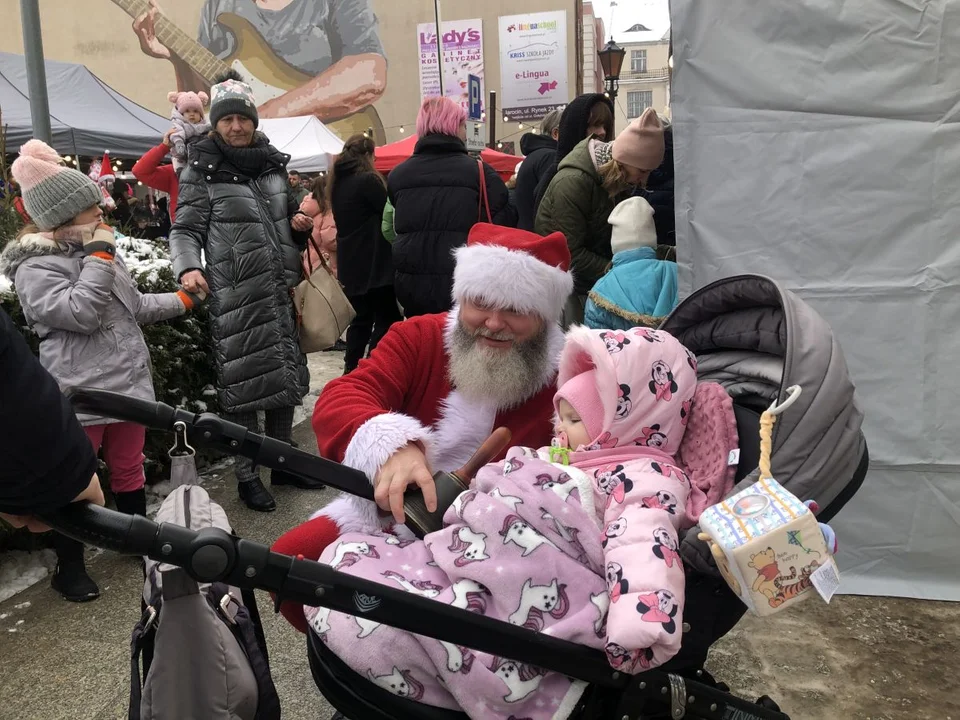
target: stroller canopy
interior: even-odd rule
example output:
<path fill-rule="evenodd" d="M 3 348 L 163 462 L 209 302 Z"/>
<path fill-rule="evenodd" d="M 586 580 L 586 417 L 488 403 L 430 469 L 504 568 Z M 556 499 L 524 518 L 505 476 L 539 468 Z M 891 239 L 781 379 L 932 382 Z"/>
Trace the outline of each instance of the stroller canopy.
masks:
<path fill-rule="evenodd" d="M 829 325 L 812 307 L 770 278 L 758 275 L 742 275 L 714 282 L 691 295 L 675 309 L 662 326 L 698 356 L 700 380 L 716 381 L 725 387 L 737 403 L 762 411 L 775 400 L 783 401 L 786 388 L 797 384 L 803 391 L 794 404 L 777 420 L 773 433 L 772 469 L 774 476 L 801 500 L 815 499 L 823 508 L 837 498 L 854 477 L 866 444 L 861 431 L 863 415 L 857 403 L 844 357 Z M 758 480 L 758 471 L 754 471 L 737 486 L 739 490 Z"/>

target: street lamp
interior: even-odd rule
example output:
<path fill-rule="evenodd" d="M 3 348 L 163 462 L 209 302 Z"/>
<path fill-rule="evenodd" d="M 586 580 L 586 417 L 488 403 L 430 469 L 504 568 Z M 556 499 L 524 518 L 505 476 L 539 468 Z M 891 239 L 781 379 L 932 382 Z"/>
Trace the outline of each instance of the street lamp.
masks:
<path fill-rule="evenodd" d="M 615 100 L 618 92 L 620 73 L 626 53 L 626 51 L 618 46 L 611 37 L 611 38 L 602 50 L 598 51 L 599 60 L 603 71 L 606 84 L 606 91 L 612 102 Z"/>

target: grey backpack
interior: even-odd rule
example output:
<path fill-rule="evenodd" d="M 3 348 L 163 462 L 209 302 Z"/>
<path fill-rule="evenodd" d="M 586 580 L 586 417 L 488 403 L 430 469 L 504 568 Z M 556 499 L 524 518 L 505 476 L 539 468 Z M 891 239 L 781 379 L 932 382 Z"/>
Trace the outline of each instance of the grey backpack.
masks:
<path fill-rule="evenodd" d="M 253 593 L 220 583 L 197 583 L 180 568 L 146 559 L 142 618 L 133 631 L 131 646 L 131 687 L 128 720 L 280 720 L 280 702 L 269 671 L 267 649 Z M 233 532 L 224 511 L 199 485 L 182 485 L 171 492 L 158 510 L 155 520 L 196 529 L 214 527 Z"/>

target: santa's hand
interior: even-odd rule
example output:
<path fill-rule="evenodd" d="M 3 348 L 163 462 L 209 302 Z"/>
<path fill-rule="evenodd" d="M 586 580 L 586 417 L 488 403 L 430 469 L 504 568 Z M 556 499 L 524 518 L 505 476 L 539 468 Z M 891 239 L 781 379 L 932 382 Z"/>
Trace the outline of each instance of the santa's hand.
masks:
<path fill-rule="evenodd" d="M 375 479 L 375 501 L 381 509 L 390 511 L 398 524 L 404 523 L 403 498 L 407 487 L 415 483 L 422 491 L 427 511 L 434 512 L 437 508 L 437 498 L 435 485 L 422 448 L 418 443 L 411 443 L 395 451 L 381 467 Z"/>

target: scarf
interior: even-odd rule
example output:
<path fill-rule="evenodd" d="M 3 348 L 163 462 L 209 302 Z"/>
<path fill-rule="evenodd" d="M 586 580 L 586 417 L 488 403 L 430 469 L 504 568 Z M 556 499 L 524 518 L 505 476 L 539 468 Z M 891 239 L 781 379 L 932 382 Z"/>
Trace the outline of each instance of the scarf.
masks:
<path fill-rule="evenodd" d="M 211 135 L 226 160 L 243 174 L 250 178 L 259 177 L 271 164 L 279 168 L 283 166 L 273 157 L 278 153 L 270 144 L 266 136 L 260 132 L 255 132 L 252 145 L 245 147 L 236 147 L 229 145 L 217 132 Z"/>

